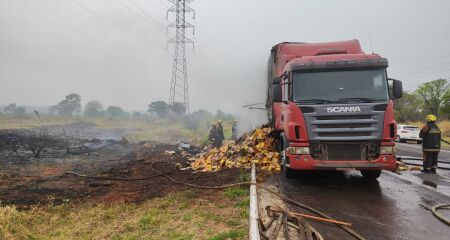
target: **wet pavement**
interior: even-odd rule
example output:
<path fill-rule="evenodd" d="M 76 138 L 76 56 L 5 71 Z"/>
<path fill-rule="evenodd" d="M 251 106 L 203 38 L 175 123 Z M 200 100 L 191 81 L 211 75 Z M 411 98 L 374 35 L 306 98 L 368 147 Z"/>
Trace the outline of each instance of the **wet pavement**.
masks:
<path fill-rule="evenodd" d="M 338 220 L 353 223 L 353 229 L 367 239 L 428 239 L 445 240 L 450 239 L 450 227 L 435 218 L 430 210 L 432 206 L 443 203 L 450 203 L 450 195 L 445 195 L 445 191 L 441 192 L 449 182 L 450 172 L 439 171 L 440 176 L 432 176 L 417 172 L 409 172 L 399 175 L 392 173 L 383 173 L 378 181 L 372 182 L 365 181 L 357 171 L 350 172 L 330 172 L 300 173 L 294 178 L 290 179 L 280 176 L 279 181 L 281 191 L 288 197 L 317 209 Z M 355 239 L 350 235 L 335 225 L 318 222 L 309 221 L 315 228 L 321 232 L 325 239 Z M 401 145 L 399 147 L 399 154 L 420 157 L 421 149 L 415 147 Z M 450 160 L 450 151 L 444 151 L 441 156 Z M 445 217 L 450 217 L 450 209 L 440 211 Z M 299 208 L 289 205 L 292 210 L 300 212 L 307 212 Z M 424 181 L 428 181 L 430 186 L 425 188 L 421 185 Z M 416 182 L 406 178 L 416 178 Z M 439 191 L 435 190 L 434 183 Z"/>
<path fill-rule="evenodd" d="M 436 174 L 429 174 L 423 173 L 419 171 L 405 171 L 400 173 L 399 177 L 406 180 L 414 183 L 423 185 L 428 186 L 439 192 L 440 192 L 450 197 L 450 170 L 438 169 Z M 402 156 L 402 160 L 406 163 L 421 165 L 423 161 L 419 160 L 411 160 L 414 158 L 421 159 L 422 157 L 421 145 L 417 144 L 401 143 L 397 145 L 397 155 Z M 439 161 L 438 166 L 450 168 L 450 150 L 442 150 L 439 154 Z"/>

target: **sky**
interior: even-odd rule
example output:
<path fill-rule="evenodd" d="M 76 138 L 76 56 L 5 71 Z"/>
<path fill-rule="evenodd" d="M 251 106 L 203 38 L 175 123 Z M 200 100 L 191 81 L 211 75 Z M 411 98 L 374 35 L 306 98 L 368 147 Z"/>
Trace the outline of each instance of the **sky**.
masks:
<path fill-rule="evenodd" d="M 195 51 L 188 45 L 187 50 L 189 88 L 191 112 L 202 108 L 211 111 L 218 109 L 234 113 L 243 111 L 242 105 L 265 101 L 266 65 L 271 46 L 283 41 L 318 42 L 359 39 L 365 52 L 375 52 L 389 59 L 388 76 L 404 81 L 404 89 L 411 91 L 424 82 L 440 78 L 450 78 L 450 0 L 421 1 L 413 0 L 254 0 L 196 0 L 189 4 L 196 12 L 195 19 L 187 18 L 195 27 L 195 36 L 190 30 L 188 36 L 195 41 Z M 174 18 L 166 19 L 166 11 L 172 3 L 164 0 L 0 0 L 0 106 L 14 102 L 20 105 L 53 106 L 70 93 L 77 93 L 82 96 L 83 104 L 90 100 L 98 100 L 105 106 L 116 105 L 128 110 L 145 110 L 150 102 L 158 100 L 168 101 L 172 68 L 173 46 L 166 47 L 166 41 L 174 36 L 174 32 L 165 28 Z"/>

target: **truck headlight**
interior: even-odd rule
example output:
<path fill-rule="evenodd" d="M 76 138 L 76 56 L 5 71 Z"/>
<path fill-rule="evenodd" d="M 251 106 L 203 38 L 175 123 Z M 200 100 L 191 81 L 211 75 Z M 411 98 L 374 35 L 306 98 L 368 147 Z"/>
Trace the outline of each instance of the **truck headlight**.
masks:
<path fill-rule="evenodd" d="M 381 146 L 380 149 L 380 154 L 394 154 L 395 152 L 395 147 L 393 146 Z"/>
<path fill-rule="evenodd" d="M 308 154 L 308 155 L 310 154 L 309 147 L 290 147 L 289 149 L 289 153 L 293 155 L 303 155 Z"/>

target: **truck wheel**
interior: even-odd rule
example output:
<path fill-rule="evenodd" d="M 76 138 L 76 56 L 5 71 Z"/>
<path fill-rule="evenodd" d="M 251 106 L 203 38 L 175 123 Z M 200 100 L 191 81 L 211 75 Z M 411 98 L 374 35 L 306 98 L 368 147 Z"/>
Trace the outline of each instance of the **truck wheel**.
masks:
<path fill-rule="evenodd" d="M 294 177 L 295 175 L 294 170 L 291 169 L 291 168 L 284 166 L 283 169 L 283 173 L 285 177 L 289 179 Z"/>
<path fill-rule="evenodd" d="M 360 171 L 364 179 L 371 180 L 376 180 L 381 174 L 381 170 L 362 170 Z"/>
<path fill-rule="evenodd" d="M 294 177 L 294 170 L 284 165 L 287 161 L 286 162 L 286 157 L 285 153 L 286 145 L 282 139 L 280 138 L 279 148 L 281 159 L 281 163 L 283 171 L 283 175 L 287 178 L 291 178 Z"/>

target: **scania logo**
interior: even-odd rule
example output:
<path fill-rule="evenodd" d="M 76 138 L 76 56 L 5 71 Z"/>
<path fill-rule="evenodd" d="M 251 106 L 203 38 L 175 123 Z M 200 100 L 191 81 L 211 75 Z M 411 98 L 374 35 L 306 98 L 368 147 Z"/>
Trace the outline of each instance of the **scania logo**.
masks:
<path fill-rule="evenodd" d="M 361 112 L 361 110 L 359 106 L 347 106 L 345 107 L 328 107 L 327 110 L 328 113 L 334 113 L 351 112 Z"/>

